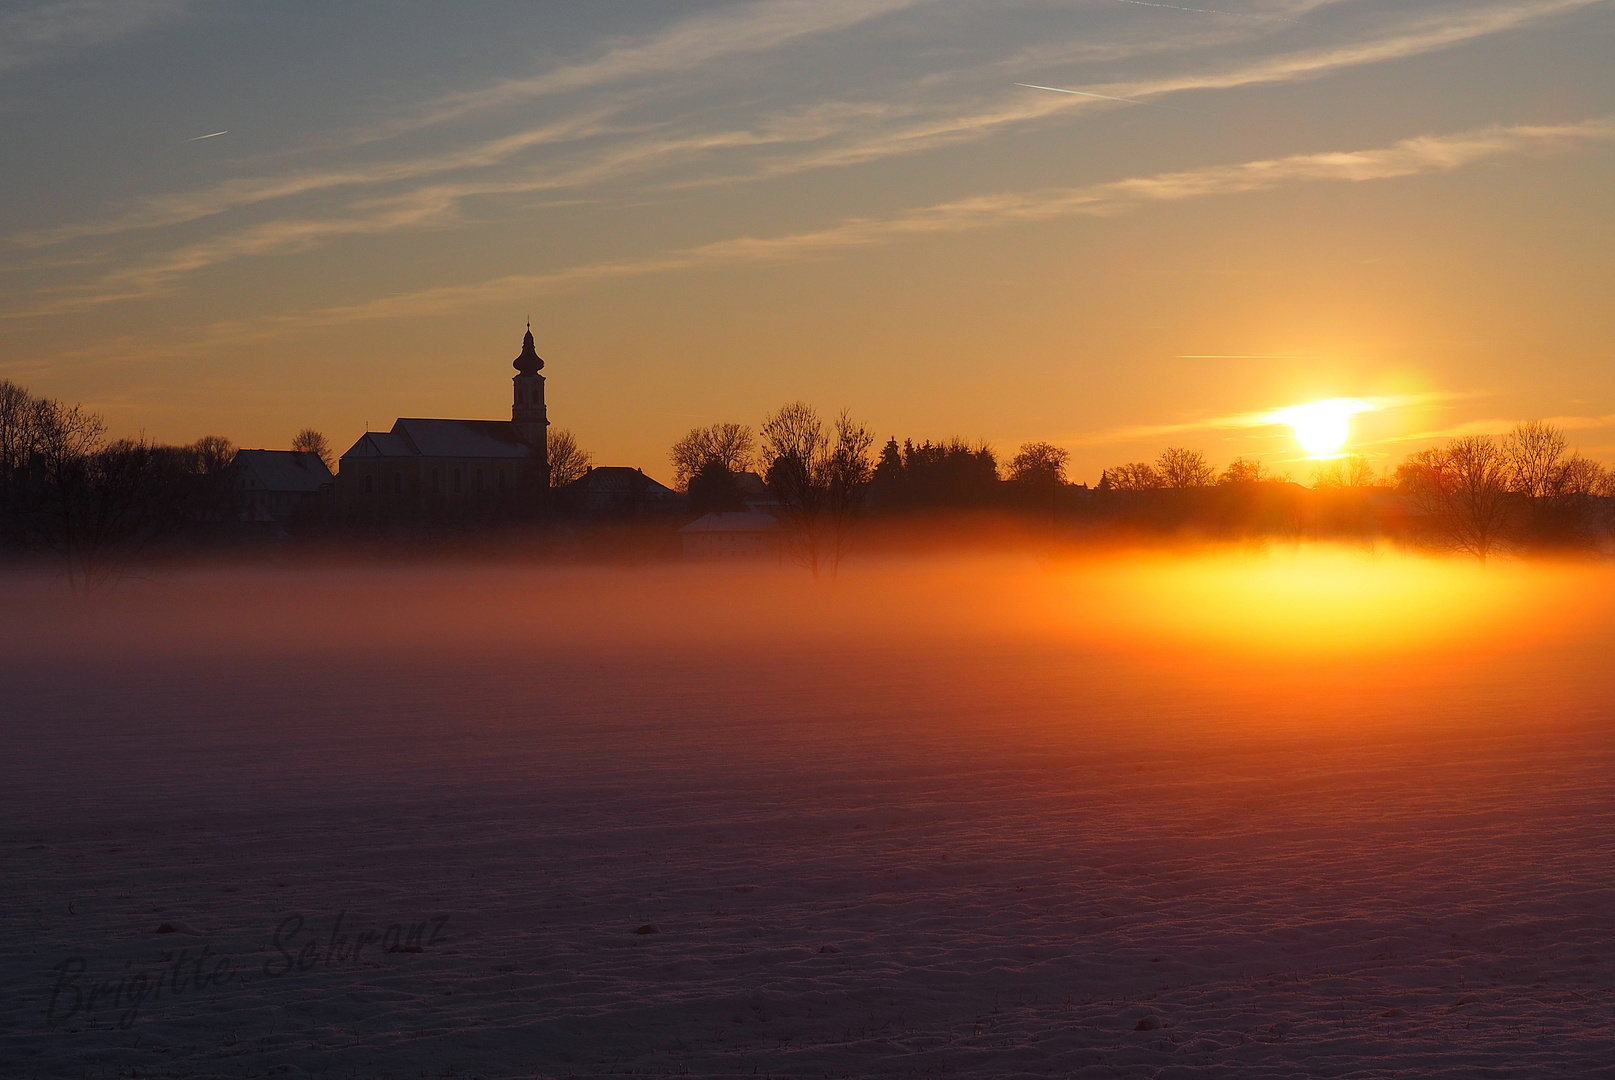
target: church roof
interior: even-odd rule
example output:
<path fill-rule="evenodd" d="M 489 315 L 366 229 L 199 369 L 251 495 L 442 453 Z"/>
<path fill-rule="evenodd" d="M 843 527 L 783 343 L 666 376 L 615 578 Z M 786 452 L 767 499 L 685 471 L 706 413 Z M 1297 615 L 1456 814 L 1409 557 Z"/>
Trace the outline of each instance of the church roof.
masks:
<path fill-rule="evenodd" d="M 522 438 L 517 426 L 512 421 L 421 418 L 398 418 L 391 432 L 367 432 L 343 457 L 509 458 L 525 460 L 531 453 L 531 448 Z"/>
<path fill-rule="evenodd" d="M 242 449 L 237 452 L 232 465 L 239 471 L 250 471 L 263 490 L 289 492 L 317 492 L 322 485 L 332 482 L 333 476 L 318 456 L 312 453 L 286 450 Z"/>
<path fill-rule="evenodd" d="M 522 438 L 516 425 L 512 421 L 400 418 L 394 423 L 393 434 L 401 435 L 409 441 L 420 455 L 430 457 L 527 458 L 532 450 Z"/>

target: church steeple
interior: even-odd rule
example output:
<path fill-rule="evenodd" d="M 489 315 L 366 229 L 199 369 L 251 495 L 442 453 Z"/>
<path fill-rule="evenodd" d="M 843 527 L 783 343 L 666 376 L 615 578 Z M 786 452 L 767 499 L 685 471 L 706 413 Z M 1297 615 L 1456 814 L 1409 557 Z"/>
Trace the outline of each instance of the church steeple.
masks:
<path fill-rule="evenodd" d="M 512 421 L 521 439 L 531 448 L 536 460 L 541 487 L 548 487 L 547 428 L 549 424 L 545 399 L 545 377 L 539 374 L 545 363 L 536 352 L 534 339 L 529 322 L 523 341 L 522 351 L 513 364 L 517 372 L 513 379 L 513 398 Z"/>
<path fill-rule="evenodd" d="M 523 375 L 536 375 L 544 366 L 544 361 L 536 353 L 534 337 L 531 332 L 531 326 L 529 322 L 524 336 L 522 351 L 513 363 L 513 367 Z"/>

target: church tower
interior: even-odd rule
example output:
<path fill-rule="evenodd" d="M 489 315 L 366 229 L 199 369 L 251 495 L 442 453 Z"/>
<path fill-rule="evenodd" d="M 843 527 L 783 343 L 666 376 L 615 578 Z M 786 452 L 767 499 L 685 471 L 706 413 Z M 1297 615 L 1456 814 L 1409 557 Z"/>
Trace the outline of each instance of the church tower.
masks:
<path fill-rule="evenodd" d="M 529 323 L 523 341 L 522 351 L 512 364 L 518 373 L 514 378 L 514 395 L 512 419 L 517 431 L 532 449 L 538 460 L 541 485 L 548 488 L 549 466 L 547 448 L 547 412 L 545 400 L 545 378 L 539 374 L 545 363 L 536 353 L 534 340 Z"/>

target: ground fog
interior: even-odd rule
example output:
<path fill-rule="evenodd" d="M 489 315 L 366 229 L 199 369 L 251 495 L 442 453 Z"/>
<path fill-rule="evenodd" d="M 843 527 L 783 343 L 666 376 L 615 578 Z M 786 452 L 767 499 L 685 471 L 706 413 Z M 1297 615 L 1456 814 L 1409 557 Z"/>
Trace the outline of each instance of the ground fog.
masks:
<path fill-rule="evenodd" d="M 1610 1075 L 1615 1049 L 1615 568 L 1593 563 L 1464 565 L 1365 549 L 1246 548 L 1164 552 L 865 560 L 818 584 L 790 567 L 548 568 L 508 564 L 185 572 L 72 602 L 50 582 L 17 576 L 0 582 L 0 720 L 0 1074 L 8 1076 L 729 1076 Z"/>

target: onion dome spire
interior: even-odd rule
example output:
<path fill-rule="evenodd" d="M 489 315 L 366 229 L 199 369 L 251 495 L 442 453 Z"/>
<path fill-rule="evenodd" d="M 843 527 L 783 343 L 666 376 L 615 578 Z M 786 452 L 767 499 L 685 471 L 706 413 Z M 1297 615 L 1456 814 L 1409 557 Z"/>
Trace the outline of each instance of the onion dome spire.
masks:
<path fill-rule="evenodd" d="M 523 340 L 522 352 L 513 363 L 513 367 L 522 375 L 535 375 L 544 365 L 544 361 L 536 354 L 534 337 L 531 332 L 530 322 Z"/>

